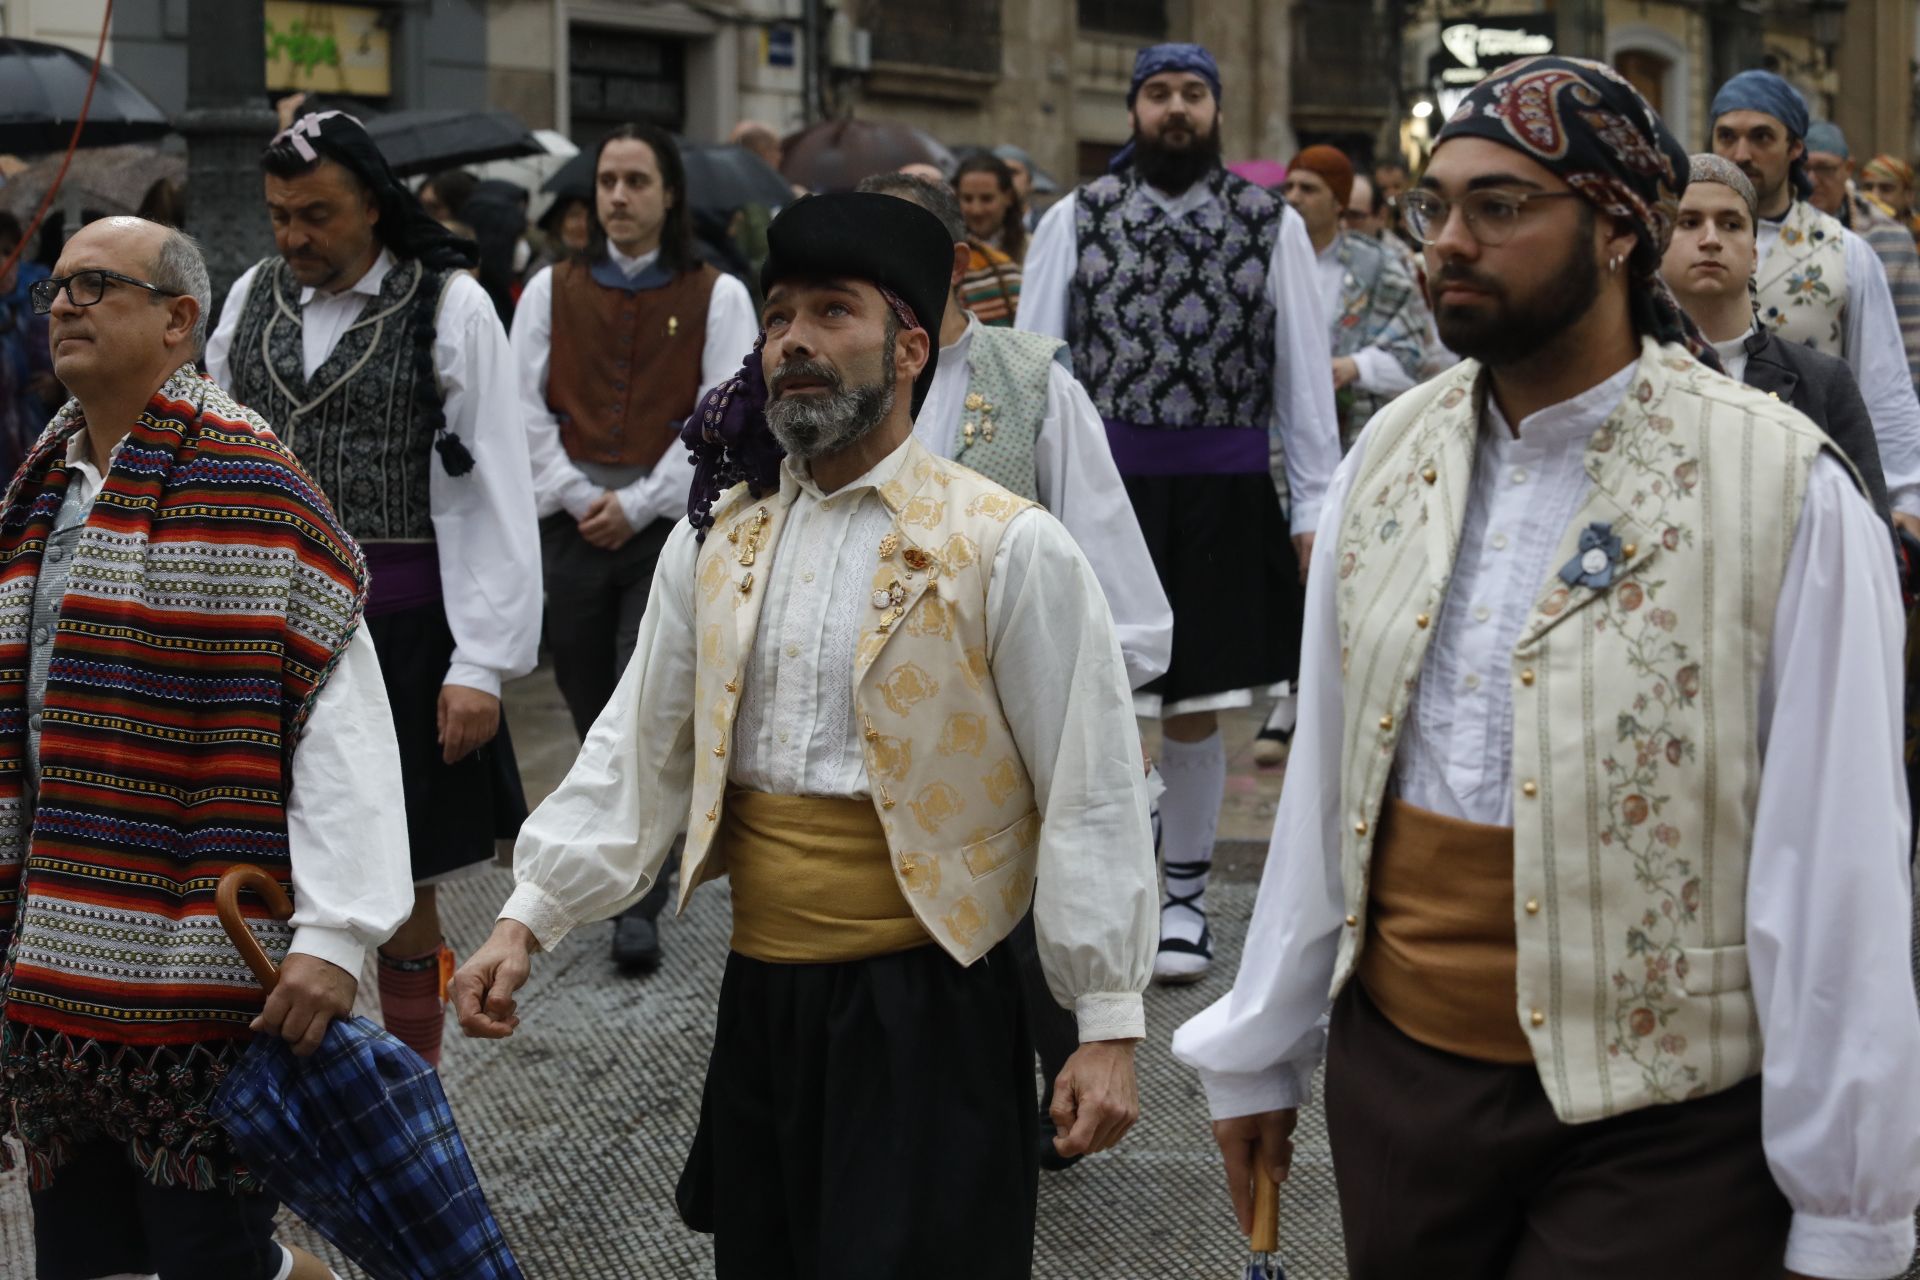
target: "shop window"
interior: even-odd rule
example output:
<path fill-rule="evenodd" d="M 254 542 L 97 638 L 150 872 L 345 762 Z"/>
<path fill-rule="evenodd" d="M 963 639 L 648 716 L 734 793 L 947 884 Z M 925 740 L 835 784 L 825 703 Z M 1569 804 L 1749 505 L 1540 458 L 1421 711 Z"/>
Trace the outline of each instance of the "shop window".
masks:
<path fill-rule="evenodd" d="M 1613 60 L 1615 69 L 1634 86 L 1657 112 L 1665 113 L 1664 89 L 1674 64 L 1669 59 L 1657 53 L 1640 49 L 1623 49 L 1616 53 Z"/>
<path fill-rule="evenodd" d="M 1164 40 L 1168 30 L 1167 7 L 1165 0 L 1078 0 L 1077 13 L 1079 26 L 1084 30 L 1117 35 L 1133 36 L 1154 41 Z"/>
<path fill-rule="evenodd" d="M 676 132 L 684 130 L 686 118 L 685 45 L 681 41 L 633 31 L 577 26 L 571 28 L 569 44 L 569 77 L 570 135 L 578 146 L 594 146 L 609 129 L 627 122 L 649 122 Z"/>
<path fill-rule="evenodd" d="M 913 4 L 892 0 L 866 0 L 863 23 L 871 33 L 873 59 L 877 62 L 926 66 L 998 75 L 1001 70 L 1001 24 L 999 0 L 914 0 Z"/>

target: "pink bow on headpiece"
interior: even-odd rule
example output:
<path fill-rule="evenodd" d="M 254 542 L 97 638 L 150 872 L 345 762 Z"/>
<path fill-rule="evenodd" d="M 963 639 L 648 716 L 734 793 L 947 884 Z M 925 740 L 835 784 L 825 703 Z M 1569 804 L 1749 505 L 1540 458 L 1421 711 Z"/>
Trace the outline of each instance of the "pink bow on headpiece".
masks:
<path fill-rule="evenodd" d="M 347 118 L 363 128 L 362 122 L 347 112 L 331 110 L 325 112 L 305 114 L 273 139 L 274 144 L 285 142 L 293 146 L 303 160 L 314 161 L 319 157 L 308 139 L 320 137 L 322 121 L 337 116 Z"/>

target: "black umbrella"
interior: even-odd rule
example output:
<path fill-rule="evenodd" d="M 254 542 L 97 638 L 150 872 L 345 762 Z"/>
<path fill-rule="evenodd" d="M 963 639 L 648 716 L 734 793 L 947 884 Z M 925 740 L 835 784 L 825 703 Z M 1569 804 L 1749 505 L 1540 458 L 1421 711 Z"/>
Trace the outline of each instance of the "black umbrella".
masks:
<path fill-rule="evenodd" d="M 545 148 L 523 122 L 507 111 L 472 112 L 448 109 L 394 112 L 362 121 L 397 176 L 426 173 L 492 160 L 544 154 Z"/>
<path fill-rule="evenodd" d="M 32 154 L 66 149 L 71 138 L 93 67 L 91 58 L 62 46 L 31 40 L 0 38 L 0 152 Z M 81 146 L 103 146 L 148 141 L 166 134 L 172 127 L 165 113 L 122 75 L 102 65 L 80 139 Z"/>
<path fill-rule="evenodd" d="M 681 151 L 686 174 L 690 210 L 727 214 L 752 203 L 776 209 L 794 200 L 792 187 L 756 154 L 734 145 L 683 145 Z M 591 202 L 594 198 L 596 149 L 583 149 L 550 177 L 541 189 L 547 192 Z"/>

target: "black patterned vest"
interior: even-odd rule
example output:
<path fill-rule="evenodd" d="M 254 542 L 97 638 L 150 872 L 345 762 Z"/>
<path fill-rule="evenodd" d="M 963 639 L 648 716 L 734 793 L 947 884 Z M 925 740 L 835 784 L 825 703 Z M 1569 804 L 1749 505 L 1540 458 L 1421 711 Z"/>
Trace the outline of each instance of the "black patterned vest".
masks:
<path fill-rule="evenodd" d="M 320 486 L 350 534 L 358 541 L 433 541 L 428 483 L 435 431 L 424 410 L 442 396 L 430 364 L 415 358 L 416 303 L 429 298 L 436 316 L 449 273 L 426 269 L 416 259 L 396 262 L 359 318 L 345 332 L 311 379 L 305 377 L 299 285 L 280 258 L 263 260 L 249 289 L 229 354 L 233 398 L 262 415 Z"/>
<path fill-rule="evenodd" d="M 1078 262 L 1070 286 L 1069 338 L 1076 372 L 1103 416 L 1146 426 L 1267 428 L 1272 410 L 1275 311 L 1265 292 L 1267 275 L 1281 224 L 1282 205 L 1266 191 L 1222 169 L 1207 180 L 1216 199 L 1181 218 L 1171 218 L 1152 202 L 1135 173 L 1103 176 L 1077 190 L 1075 216 Z"/>

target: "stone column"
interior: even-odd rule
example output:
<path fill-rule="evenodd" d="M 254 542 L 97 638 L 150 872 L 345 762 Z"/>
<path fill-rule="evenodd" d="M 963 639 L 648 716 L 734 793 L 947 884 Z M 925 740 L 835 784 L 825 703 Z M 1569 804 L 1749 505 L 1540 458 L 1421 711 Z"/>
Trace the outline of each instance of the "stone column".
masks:
<path fill-rule="evenodd" d="M 1914 96 L 1910 58 L 1914 46 L 1913 5 L 1895 0 L 1854 0 L 1847 8 L 1835 63 L 1842 91 L 1836 95 L 1836 121 L 1846 133 L 1854 160 L 1858 163 L 1884 151 L 1906 158 L 1912 127 Z"/>
<path fill-rule="evenodd" d="M 188 230 L 204 244 L 212 278 L 216 312 L 235 278 L 274 249 L 263 201 L 259 154 L 278 127 L 273 111 L 266 105 L 264 12 L 257 0 L 189 0 L 188 105 L 174 123 L 188 143 Z"/>

